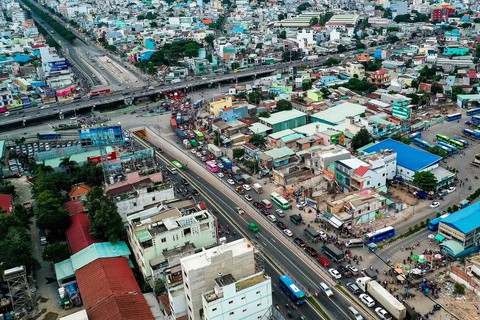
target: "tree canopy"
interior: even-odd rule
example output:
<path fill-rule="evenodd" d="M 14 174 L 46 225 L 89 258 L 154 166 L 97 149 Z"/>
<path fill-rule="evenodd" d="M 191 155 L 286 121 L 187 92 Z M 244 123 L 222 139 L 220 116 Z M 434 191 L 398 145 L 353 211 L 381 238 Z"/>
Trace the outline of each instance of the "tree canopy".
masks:
<path fill-rule="evenodd" d="M 59 237 L 63 235 L 70 223 L 69 216 L 63 205 L 63 198 L 56 192 L 52 190 L 45 190 L 36 196 L 35 200 L 37 205 L 36 216 L 37 218 L 36 223 L 39 229 L 48 230 L 49 234 L 53 234 Z"/>
<path fill-rule="evenodd" d="M 275 110 L 276 112 L 290 110 L 292 109 L 292 103 L 289 101 L 284 99 L 280 99 L 282 100 L 277 101 Z"/>
<path fill-rule="evenodd" d="M 353 137 L 351 141 L 351 147 L 355 150 L 356 150 L 364 146 L 373 141 L 373 139 L 370 133 L 366 129 L 362 128 L 363 129 L 360 129 L 358 133 L 354 136 Z"/>
<path fill-rule="evenodd" d="M 422 189 L 422 190 L 427 192 L 435 190 L 436 186 L 438 182 L 434 174 L 428 171 L 417 171 L 413 176 L 413 184 L 417 186 Z"/>
<path fill-rule="evenodd" d="M 264 148 L 265 147 L 267 143 L 265 137 L 262 137 L 264 136 L 257 134 L 255 134 L 251 136 L 249 140 L 249 143 L 260 148 Z"/>
<path fill-rule="evenodd" d="M 42 254 L 42 258 L 46 261 L 51 261 L 49 262 L 57 263 L 67 259 L 70 257 L 70 253 L 68 244 L 65 242 L 54 242 L 56 243 L 47 244 L 44 249 Z"/>
<path fill-rule="evenodd" d="M 193 40 L 178 40 L 171 43 L 167 43 L 160 49 L 154 52 L 151 56 L 149 60 L 144 60 L 137 62 L 137 66 L 143 70 L 152 73 L 154 70 L 155 66 L 160 66 L 164 65 L 168 66 L 177 65 L 180 60 L 188 57 L 190 58 L 199 56 L 198 55 L 199 50 L 202 46 L 197 42 Z"/>

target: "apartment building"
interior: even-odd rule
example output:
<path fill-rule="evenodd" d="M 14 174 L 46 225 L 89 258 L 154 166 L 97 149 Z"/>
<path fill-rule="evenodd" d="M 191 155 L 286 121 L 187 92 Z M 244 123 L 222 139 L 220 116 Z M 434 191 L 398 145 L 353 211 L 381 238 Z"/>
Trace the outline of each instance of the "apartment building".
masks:
<path fill-rule="evenodd" d="M 391 77 L 387 70 L 383 69 L 380 69 L 380 70 L 372 72 L 369 78 L 368 77 L 369 82 L 379 87 L 381 87 L 389 85 L 391 81 Z"/>
<path fill-rule="evenodd" d="M 394 178 L 396 171 L 397 154 L 391 150 L 381 150 L 380 152 L 372 154 L 359 158 L 343 160 L 339 160 L 335 162 L 335 180 L 344 192 L 355 191 L 359 191 L 368 188 L 373 188 L 377 189 L 386 186 L 386 181 Z"/>
<path fill-rule="evenodd" d="M 128 223 L 127 231 L 130 244 L 134 255 L 143 276 L 147 281 L 152 282 L 160 276 L 168 268 L 179 264 L 180 258 L 191 255 L 200 250 L 217 245 L 216 218 L 208 211 L 203 203 L 193 204 L 171 208 L 164 206 L 151 208 L 127 217 Z"/>
<path fill-rule="evenodd" d="M 127 216 L 134 213 L 147 209 L 149 207 L 162 202 L 163 201 L 175 199 L 174 187 L 169 182 L 163 182 L 163 178 L 162 173 L 156 173 L 148 175 L 142 175 L 138 172 L 133 172 L 126 175 L 126 179 L 120 182 L 108 185 L 107 188 L 107 194 L 112 198 L 116 205 L 119 213 L 123 221 L 127 222 Z"/>
<path fill-rule="evenodd" d="M 256 271 L 253 246 L 245 239 L 240 239 L 229 243 L 223 243 L 217 247 L 206 250 L 186 258 L 181 259 L 184 295 L 186 303 L 186 313 L 190 320 L 210 319 L 222 315 L 219 319 L 256 319 L 267 312 L 272 306 L 271 289 L 271 280 L 261 272 Z"/>

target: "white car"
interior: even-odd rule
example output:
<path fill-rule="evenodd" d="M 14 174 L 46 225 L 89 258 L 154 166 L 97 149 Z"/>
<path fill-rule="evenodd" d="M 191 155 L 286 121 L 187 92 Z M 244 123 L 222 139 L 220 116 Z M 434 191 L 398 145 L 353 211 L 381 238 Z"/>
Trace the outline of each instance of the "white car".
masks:
<path fill-rule="evenodd" d="M 388 312 L 384 309 L 380 307 L 376 307 L 375 310 L 376 314 L 383 320 L 391 320 L 392 318 Z"/>
<path fill-rule="evenodd" d="M 328 298 L 329 297 L 330 297 L 334 295 L 332 290 L 331 289 L 325 282 L 321 282 L 320 285 L 320 286 L 322 290 Z"/>
<path fill-rule="evenodd" d="M 247 201 L 252 201 L 253 199 L 251 195 L 247 194 L 244 196 Z"/>
<path fill-rule="evenodd" d="M 293 232 L 292 231 L 288 229 L 284 229 L 283 231 L 288 237 L 292 237 L 293 236 Z"/>
<path fill-rule="evenodd" d="M 452 187 L 454 186 L 450 187 L 446 190 L 448 193 L 452 193 L 452 192 L 456 191 L 456 187 Z"/>
<path fill-rule="evenodd" d="M 244 184 L 243 187 L 244 190 L 249 191 L 251 190 L 251 188 L 248 184 Z"/>
<path fill-rule="evenodd" d="M 346 268 L 353 273 L 354 276 L 359 275 L 360 271 L 355 266 L 351 265 L 346 265 Z"/>
<path fill-rule="evenodd" d="M 375 301 L 368 295 L 364 293 L 359 295 L 359 298 L 361 301 L 363 303 L 368 307 L 370 308 L 374 306 L 375 305 Z"/>
<path fill-rule="evenodd" d="M 232 179 L 228 179 L 227 182 L 228 183 L 231 185 L 234 185 L 235 183 L 236 182 Z"/>
<path fill-rule="evenodd" d="M 332 268 L 328 270 L 329 274 L 336 279 L 337 279 L 337 280 L 342 278 L 341 274 L 336 270 L 336 269 Z"/>
<path fill-rule="evenodd" d="M 217 173 L 217 176 L 221 178 L 223 178 L 225 176 L 222 172 L 218 172 L 220 173 Z"/>
<path fill-rule="evenodd" d="M 308 204 L 304 201 L 300 201 L 300 202 L 296 204 L 297 208 L 302 209 Z"/>
<path fill-rule="evenodd" d="M 221 163 L 218 163 L 217 166 L 219 169 L 223 169 L 224 167 L 225 166 Z"/>
<path fill-rule="evenodd" d="M 194 147 L 193 149 L 190 150 L 191 153 L 195 155 L 196 155 L 197 151 Z"/>
<path fill-rule="evenodd" d="M 321 239 L 325 239 L 327 238 L 327 234 L 324 232 L 320 230 L 318 232 L 320 236 Z"/>
<path fill-rule="evenodd" d="M 199 152 L 197 152 L 196 155 L 199 159 L 200 158 L 202 157 L 202 154 Z"/>
<path fill-rule="evenodd" d="M 435 208 L 439 207 L 440 203 L 436 201 L 433 201 L 430 205 L 431 208 Z"/>

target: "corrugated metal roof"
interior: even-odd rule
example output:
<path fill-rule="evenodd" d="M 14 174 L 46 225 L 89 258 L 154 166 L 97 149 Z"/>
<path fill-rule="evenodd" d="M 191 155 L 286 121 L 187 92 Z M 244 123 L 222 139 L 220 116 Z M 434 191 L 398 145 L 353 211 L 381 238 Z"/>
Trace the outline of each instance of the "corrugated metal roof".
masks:
<path fill-rule="evenodd" d="M 98 240 L 92 237 L 89 232 L 90 223 L 88 219 L 88 215 L 83 213 L 79 213 L 71 216 L 70 219 L 70 225 L 66 232 L 67 237 L 70 247 L 72 253 L 75 254 L 91 245 L 92 244 L 98 242 Z M 73 200 L 79 202 L 81 200 Z"/>
<path fill-rule="evenodd" d="M 144 242 L 152 239 L 152 237 L 150 233 L 147 229 L 143 229 L 135 231 L 135 233 L 137 237 L 139 242 Z"/>
<path fill-rule="evenodd" d="M 264 122 L 269 124 L 272 125 L 290 120 L 294 119 L 299 117 L 306 116 L 306 114 L 300 111 L 294 109 L 290 110 L 282 111 L 271 114 L 269 118 L 259 118 Z"/>
<path fill-rule="evenodd" d="M 472 231 L 480 226 L 480 202 L 477 202 L 448 216 L 440 222 L 452 227 L 466 234 Z"/>
<path fill-rule="evenodd" d="M 415 172 L 420 170 L 431 166 L 439 162 L 443 158 L 423 150 L 413 147 L 392 139 L 387 139 L 367 148 L 363 149 L 364 152 L 369 153 L 377 152 L 388 149 L 394 150 L 397 154 L 397 165 L 411 170 Z"/>
<path fill-rule="evenodd" d="M 333 124 L 339 124 L 344 122 L 346 117 L 354 117 L 364 113 L 367 107 L 357 104 L 345 102 L 330 108 L 326 110 L 316 113 L 311 116 L 312 120 L 316 119 Z"/>
<path fill-rule="evenodd" d="M 154 320 L 152 314 L 129 266 L 126 258 L 122 257 L 113 258 L 99 259 L 76 271 L 76 276 L 80 292 L 90 320 Z"/>
<path fill-rule="evenodd" d="M 291 156 L 295 154 L 290 148 L 286 147 L 281 147 L 283 148 L 277 148 L 263 152 L 265 154 L 273 158 L 273 159 L 277 159 L 288 156 Z"/>

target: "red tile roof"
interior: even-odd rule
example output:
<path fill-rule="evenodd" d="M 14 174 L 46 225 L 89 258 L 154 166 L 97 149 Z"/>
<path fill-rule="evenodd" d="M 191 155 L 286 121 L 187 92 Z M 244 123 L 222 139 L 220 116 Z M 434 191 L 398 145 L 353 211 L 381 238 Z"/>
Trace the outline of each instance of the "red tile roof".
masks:
<path fill-rule="evenodd" d="M 98 259 L 82 268 L 76 271 L 76 277 L 79 287 L 80 292 L 90 320 L 154 320 L 152 314 L 129 265 L 125 257 L 117 257 L 115 258 L 106 258 Z"/>
<path fill-rule="evenodd" d="M 379 73 L 377 74 L 383 75 L 387 74 L 387 71 L 385 69 L 381 69 L 377 71 Z"/>
<path fill-rule="evenodd" d="M 11 195 L 7 194 L 0 194 L 0 212 L 5 212 L 8 214 L 14 213 L 13 212 L 13 198 Z"/>
<path fill-rule="evenodd" d="M 68 194 L 70 198 L 78 197 L 84 195 L 86 195 L 91 189 L 88 185 L 84 184 L 80 184 L 80 185 L 75 186 L 70 190 L 69 194 Z"/>
<path fill-rule="evenodd" d="M 355 174 L 359 175 L 357 176 L 362 176 L 370 170 L 370 168 L 365 166 L 361 166 L 359 167 L 355 170 Z"/>
<path fill-rule="evenodd" d="M 71 222 L 66 232 L 72 255 L 80 251 L 94 243 L 99 242 L 99 241 L 90 235 L 89 231 L 90 223 L 88 219 L 88 215 L 83 213 L 77 213 L 70 217 Z"/>
<path fill-rule="evenodd" d="M 85 212 L 85 209 L 82 204 L 82 200 L 80 199 L 74 199 L 76 200 L 72 200 L 65 203 L 64 206 L 67 212 L 71 215 L 72 215 Z"/>

